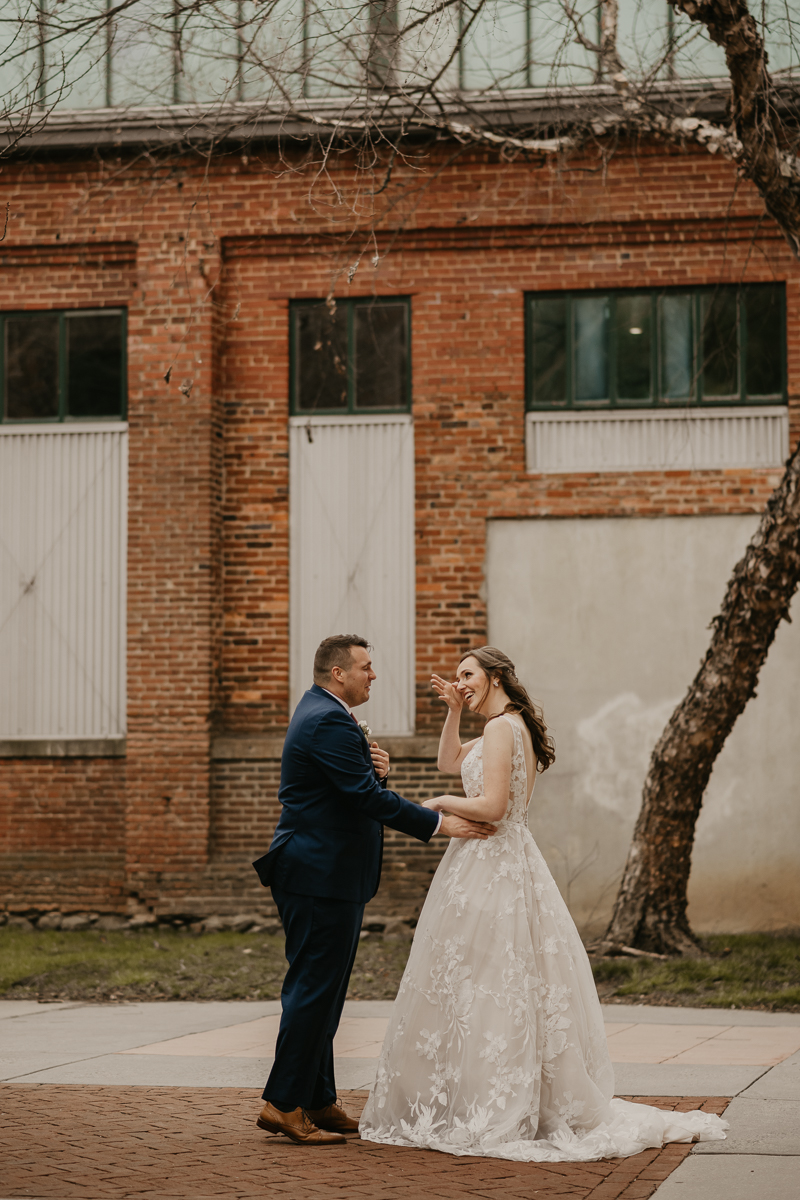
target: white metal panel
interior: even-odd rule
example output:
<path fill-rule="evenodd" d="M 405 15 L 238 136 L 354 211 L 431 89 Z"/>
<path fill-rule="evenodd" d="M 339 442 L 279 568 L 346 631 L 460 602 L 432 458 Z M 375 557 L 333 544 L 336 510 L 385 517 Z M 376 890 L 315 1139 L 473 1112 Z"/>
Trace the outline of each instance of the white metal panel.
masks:
<path fill-rule="evenodd" d="M 414 725 L 415 560 L 414 555 L 414 437 L 410 414 L 393 416 L 301 417 L 290 420 L 290 637 L 292 710 L 312 681 L 313 655 L 322 638 L 337 633 L 359 633 L 374 645 L 373 659 L 378 677 L 369 703 L 358 709 L 358 717 L 367 721 L 375 734 L 412 734 Z"/>
<path fill-rule="evenodd" d="M 557 473 L 584 471 L 752 468 L 781 466 L 788 455 L 788 409 L 782 406 L 752 406 L 721 409 L 644 410 L 588 412 L 530 412 L 526 418 L 526 461 L 528 473 Z"/>
<path fill-rule="evenodd" d="M 123 423 L 82 423 L 45 426 L 0 426 L 0 736 L 15 739 L 118 737 L 125 732 L 126 657 L 127 426 Z"/>

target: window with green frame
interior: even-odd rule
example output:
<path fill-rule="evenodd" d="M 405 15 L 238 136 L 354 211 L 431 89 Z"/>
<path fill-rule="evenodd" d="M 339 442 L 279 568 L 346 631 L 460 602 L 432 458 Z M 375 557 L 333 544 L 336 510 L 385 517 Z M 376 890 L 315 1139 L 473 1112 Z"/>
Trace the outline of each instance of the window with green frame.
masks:
<path fill-rule="evenodd" d="M 688 289 L 683 288 L 528 294 L 526 298 L 527 368 L 526 402 L 529 409 L 556 409 L 784 403 L 786 399 L 785 298 L 782 283 Z"/>
<path fill-rule="evenodd" d="M 293 301 L 290 308 L 291 400 L 293 414 L 341 414 L 362 412 L 387 413 L 409 410 L 411 398 L 410 345 L 410 299 L 393 297 L 338 300 L 334 306 L 322 301 Z"/>
<path fill-rule="evenodd" d="M 0 313 L 0 419 L 4 422 L 51 422 L 125 417 L 126 403 L 126 312 L 120 309 L 84 309 L 63 311 L 36 311 Z"/>

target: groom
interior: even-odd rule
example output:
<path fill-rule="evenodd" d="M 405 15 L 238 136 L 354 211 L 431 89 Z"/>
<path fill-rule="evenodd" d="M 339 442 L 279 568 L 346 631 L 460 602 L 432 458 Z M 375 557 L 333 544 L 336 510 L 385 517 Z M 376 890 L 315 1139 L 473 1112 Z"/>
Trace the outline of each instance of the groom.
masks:
<path fill-rule="evenodd" d="M 386 787 L 390 766 L 388 754 L 368 742 L 351 710 L 367 701 L 374 678 L 369 643 L 357 635 L 334 635 L 321 642 L 314 659 L 314 686 L 304 694 L 290 723 L 283 748 L 279 797 L 283 808 L 269 852 L 253 864 L 263 885 L 271 888 L 285 930 L 288 967 L 282 989 L 282 1015 L 273 1066 L 262 1097 L 266 1100 L 256 1125 L 305 1145 L 327 1146 L 345 1143 L 345 1133 L 358 1131 L 358 1123 L 338 1105 L 334 1075 L 333 1044 L 355 958 L 365 903 L 375 895 L 380 879 L 384 824 L 427 843 L 433 835 L 483 839 L 494 833 L 494 827 L 435 812 L 412 803 Z"/>

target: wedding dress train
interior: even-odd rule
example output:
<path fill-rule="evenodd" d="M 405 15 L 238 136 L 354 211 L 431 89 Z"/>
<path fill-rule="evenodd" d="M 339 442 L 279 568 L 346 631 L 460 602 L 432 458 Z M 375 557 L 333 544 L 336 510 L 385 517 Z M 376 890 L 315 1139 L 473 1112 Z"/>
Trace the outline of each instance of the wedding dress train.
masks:
<path fill-rule="evenodd" d="M 372 1142 L 526 1161 L 583 1161 L 628 1155 L 672 1141 L 724 1139 L 727 1122 L 704 1112 L 674 1113 L 613 1098 L 614 1082 L 600 1006 L 588 958 L 566 906 L 526 824 L 528 790 L 522 731 L 517 718 L 506 716 L 515 729 L 509 806 L 495 836 L 487 841 L 452 839 L 431 884 L 386 1034 L 374 1086 L 360 1122 L 361 1137 Z M 466 795 L 483 794 L 482 738 L 461 764 Z"/>

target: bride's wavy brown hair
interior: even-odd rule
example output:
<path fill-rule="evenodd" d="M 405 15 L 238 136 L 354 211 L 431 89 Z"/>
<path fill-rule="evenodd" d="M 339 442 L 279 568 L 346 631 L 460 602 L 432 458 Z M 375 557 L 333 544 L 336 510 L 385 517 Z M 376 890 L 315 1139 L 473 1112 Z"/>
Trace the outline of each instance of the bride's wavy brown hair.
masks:
<path fill-rule="evenodd" d="M 542 713 L 518 679 L 513 663 L 506 654 L 494 647 L 485 646 L 469 651 L 463 655 L 461 662 L 468 657 L 474 657 L 488 678 L 487 691 L 480 701 L 485 700 L 492 680 L 498 679 L 510 700 L 503 711 L 520 714 L 530 733 L 538 771 L 543 772 L 555 762 L 555 747 L 553 739 L 548 733 Z"/>

